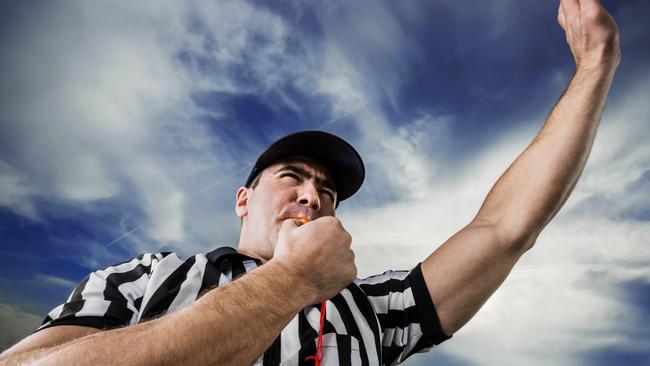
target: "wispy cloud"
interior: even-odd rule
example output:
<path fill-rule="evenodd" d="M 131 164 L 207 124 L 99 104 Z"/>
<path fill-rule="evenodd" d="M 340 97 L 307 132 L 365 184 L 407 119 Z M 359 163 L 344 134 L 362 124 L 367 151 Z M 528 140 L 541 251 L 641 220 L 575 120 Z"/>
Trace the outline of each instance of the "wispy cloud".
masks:
<path fill-rule="evenodd" d="M 35 218 L 38 212 L 31 199 L 60 200 L 76 205 L 108 199 L 124 207 L 141 206 L 147 224 L 142 231 L 147 237 L 164 244 L 186 242 L 195 235 L 187 235 L 187 230 L 195 232 L 194 220 L 187 220 L 186 207 L 188 194 L 201 188 L 196 182 L 208 183 L 222 177 L 224 172 L 234 171 L 237 163 L 221 140 L 196 118 L 199 112 L 191 100 L 192 93 L 199 88 L 223 86 L 219 78 L 228 78 L 229 74 L 199 73 L 184 67 L 176 56 L 195 38 L 188 26 L 190 8 L 178 9 L 170 4 L 159 13 L 151 14 L 146 6 L 132 8 L 74 5 L 69 4 L 70 9 L 39 9 L 29 16 L 36 21 L 56 25 L 46 38 L 43 32 L 28 33 L 25 29 L 15 29 L 19 36 L 11 46 L 14 57 L 4 59 L 3 70 L 15 73 L 14 79 L 27 94 L 10 108 L 3 108 L 3 119 L 17 122 L 2 127 L 13 164 L 20 167 L 19 173 L 3 162 L 3 190 L 10 190 L 1 203 L 20 214 Z M 232 29 L 219 36 L 229 37 L 239 23 L 229 16 L 238 12 L 257 21 L 260 17 L 246 4 L 230 3 L 228 16 L 211 7 L 197 14 L 210 21 L 215 33 L 229 25 Z M 30 144 L 17 143 L 8 136 L 29 136 Z M 43 75 L 44 59 L 57 70 Z M 234 49 L 218 51 L 242 61 Z M 122 19 L 130 18 L 138 26 L 124 27 Z M 232 196 L 219 189 L 215 201 Z M 198 206 L 212 216 L 216 210 L 208 205 Z M 18 183 L 20 178 L 34 186 L 30 191 Z M 115 238 L 120 232 L 118 222 L 113 222 Z M 69 18 L 74 12 L 80 12 L 80 18 Z M 49 77 L 47 85 L 42 86 L 43 76 Z M 194 249 L 205 244 L 205 240 L 194 244 Z M 217 18 L 231 20 L 222 23 Z M 239 49 L 247 49 L 244 42 Z"/>
<path fill-rule="evenodd" d="M 46 283 L 51 285 L 58 286 L 70 289 L 73 289 L 77 284 L 77 282 L 73 281 L 60 277 L 50 275 L 42 274 L 36 274 L 35 278 L 37 282 L 38 281 Z"/>
<path fill-rule="evenodd" d="M 20 215 L 36 221 L 40 219 L 39 214 L 32 201 L 33 190 L 30 186 L 26 177 L 17 171 L 4 161 L 0 160 L 0 206 L 6 207 Z"/>

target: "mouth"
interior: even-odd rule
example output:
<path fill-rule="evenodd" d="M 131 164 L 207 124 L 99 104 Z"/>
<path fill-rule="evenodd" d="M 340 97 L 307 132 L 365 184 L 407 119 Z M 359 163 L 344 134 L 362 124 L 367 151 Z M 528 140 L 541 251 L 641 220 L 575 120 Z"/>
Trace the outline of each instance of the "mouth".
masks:
<path fill-rule="evenodd" d="M 280 217 L 277 223 L 277 230 L 280 230 L 281 225 L 282 227 L 282 222 L 286 220 L 293 220 L 299 226 L 301 226 L 312 221 L 317 218 L 313 218 L 303 216 L 293 215 L 289 215 L 291 216 L 286 216 Z"/>
<path fill-rule="evenodd" d="M 294 219 L 300 222 L 300 226 L 301 226 L 305 224 L 310 222 L 310 220 L 306 218 L 302 217 L 301 217 Z"/>
<path fill-rule="evenodd" d="M 282 221 L 288 219 L 292 219 L 298 221 L 302 221 L 303 224 L 314 220 L 319 217 L 318 213 L 313 210 L 309 208 L 295 205 L 291 205 L 283 209 L 277 217 Z"/>

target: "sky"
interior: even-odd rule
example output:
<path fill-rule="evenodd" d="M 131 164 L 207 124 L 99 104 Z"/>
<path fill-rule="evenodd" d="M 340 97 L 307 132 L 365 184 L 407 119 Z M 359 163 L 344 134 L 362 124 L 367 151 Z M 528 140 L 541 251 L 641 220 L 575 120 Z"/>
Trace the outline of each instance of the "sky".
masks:
<path fill-rule="evenodd" d="M 575 64 L 556 18 L 558 1 L 507 0 L 479 1 L 176 1 L 115 1 L 2 2 L 0 9 L 0 351 L 36 329 L 48 311 L 65 300 L 76 284 L 92 271 L 146 252 L 174 251 L 185 257 L 224 245 L 237 246 L 240 223 L 234 213 L 235 191 L 245 180 L 256 156 L 276 138 L 301 130 L 325 130 L 352 142 L 366 162 L 366 182 L 355 196 L 341 204 L 336 212 L 351 235 L 360 277 L 393 269 L 411 269 L 472 219 L 495 181 L 530 143 L 573 75 Z M 428 353 L 412 356 L 404 365 L 621 365 L 650 365 L 650 94 L 649 2 L 644 0 L 602 1 L 616 19 L 621 32 L 622 58 L 587 166 L 571 197 L 493 296 L 463 329 Z"/>

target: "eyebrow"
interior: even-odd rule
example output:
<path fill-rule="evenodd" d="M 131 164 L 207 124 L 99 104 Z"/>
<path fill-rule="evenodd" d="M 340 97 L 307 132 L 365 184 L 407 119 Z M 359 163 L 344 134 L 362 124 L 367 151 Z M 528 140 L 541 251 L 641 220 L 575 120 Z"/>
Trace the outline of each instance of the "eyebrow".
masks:
<path fill-rule="evenodd" d="M 289 164 L 282 167 L 274 172 L 273 175 L 283 171 L 290 171 L 302 176 L 308 179 L 312 179 L 313 175 L 304 169 L 294 165 Z M 317 184 L 336 192 L 336 188 L 334 184 L 331 180 L 327 179 L 315 178 Z"/>

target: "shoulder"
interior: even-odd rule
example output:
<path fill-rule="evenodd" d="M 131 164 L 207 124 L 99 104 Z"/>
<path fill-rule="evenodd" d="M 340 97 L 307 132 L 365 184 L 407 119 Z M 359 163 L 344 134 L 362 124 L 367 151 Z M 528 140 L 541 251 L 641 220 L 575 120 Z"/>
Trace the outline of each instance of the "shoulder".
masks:
<path fill-rule="evenodd" d="M 93 273 L 97 275 L 105 275 L 129 272 L 150 273 L 163 261 L 168 262 L 180 261 L 180 258 L 174 252 L 160 252 L 156 253 L 143 253 L 135 257 L 95 270 Z"/>
<path fill-rule="evenodd" d="M 112 264 L 106 267 L 107 269 L 110 268 L 127 267 L 135 265 L 140 265 L 147 266 L 158 263 L 168 257 L 173 258 L 179 258 L 177 254 L 173 252 L 158 252 L 156 253 L 143 253 L 135 257 L 133 257 L 118 263 Z"/>
<path fill-rule="evenodd" d="M 358 278 L 354 280 L 355 284 L 365 291 L 365 290 L 382 289 L 394 289 L 399 287 L 403 288 L 405 282 L 408 278 L 415 268 L 410 270 L 388 270 L 380 274 L 373 275 L 363 278 Z"/>

